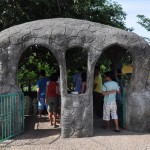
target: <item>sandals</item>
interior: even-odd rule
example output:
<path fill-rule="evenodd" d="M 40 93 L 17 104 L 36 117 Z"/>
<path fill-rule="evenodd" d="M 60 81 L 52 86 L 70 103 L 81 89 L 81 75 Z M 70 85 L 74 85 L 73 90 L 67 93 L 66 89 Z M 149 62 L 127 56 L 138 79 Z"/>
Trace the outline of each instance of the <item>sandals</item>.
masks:
<path fill-rule="evenodd" d="M 109 128 L 105 126 L 102 126 L 102 129 L 109 130 Z M 122 132 L 118 129 L 114 129 L 115 132 Z"/>
<path fill-rule="evenodd" d="M 115 132 L 120 132 L 120 130 L 118 129 L 114 129 Z"/>
<path fill-rule="evenodd" d="M 53 126 L 55 124 L 51 123 L 50 122 L 50 126 Z"/>
<path fill-rule="evenodd" d="M 60 127 L 58 125 L 54 125 L 54 128 Z"/>
<path fill-rule="evenodd" d="M 109 130 L 109 128 L 105 126 L 102 126 L 102 129 Z"/>

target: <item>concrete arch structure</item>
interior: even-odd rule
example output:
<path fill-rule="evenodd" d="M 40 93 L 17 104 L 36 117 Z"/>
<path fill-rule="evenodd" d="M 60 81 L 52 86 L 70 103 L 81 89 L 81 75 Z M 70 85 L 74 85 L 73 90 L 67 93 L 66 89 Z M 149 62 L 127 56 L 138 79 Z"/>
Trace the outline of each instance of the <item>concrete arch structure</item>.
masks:
<path fill-rule="evenodd" d="M 38 44 L 43 46 L 52 51 L 59 63 L 61 78 L 61 84 L 62 110 L 61 114 L 62 124 L 61 133 L 62 137 L 84 137 L 93 135 L 93 104 L 92 97 L 93 77 L 95 64 L 103 51 L 114 45 L 118 45 L 124 49 L 128 50 L 132 55 L 134 70 L 130 84 L 128 88 L 126 105 L 127 105 L 126 111 L 127 111 L 126 117 L 127 125 L 127 129 L 134 131 L 150 131 L 150 92 L 148 79 L 148 75 L 150 68 L 150 46 L 139 36 L 133 33 L 109 26 L 82 20 L 58 18 L 56 19 L 40 20 L 26 23 L 12 27 L 0 32 L 0 94 L 11 93 L 16 92 L 20 90 L 18 86 L 17 79 L 18 62 L 23 52 L 30 46 Z M 86 49 L 88 53 L 87 90 L 85 94 L 75 95 L 67 94 L 67 86 L 65 53 L 67 49 L 72 48 L 78 46 Z"/>

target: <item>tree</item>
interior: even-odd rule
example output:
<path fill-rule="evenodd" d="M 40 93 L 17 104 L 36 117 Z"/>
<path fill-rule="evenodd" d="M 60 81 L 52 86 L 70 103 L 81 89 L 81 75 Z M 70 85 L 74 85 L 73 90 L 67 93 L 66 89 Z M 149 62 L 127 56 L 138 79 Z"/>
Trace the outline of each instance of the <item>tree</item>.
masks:
<path fill-rule="evenodd" d="M 137 16 L 139 19 L 138 23 L 148 31 L 150 31 L 150 18 L 148 18 L 143 15 L 137 15 Z"/>
<path fill-rule="evenodd" d="M 126 14 L 123 11 L 121 5 L 118 4 L 114 2 L 112 2 L 105 0 L 50 0 L 52 1 L 46 0 L 2 0 L 4 1 L 0 1 L 0 14 L 1 12 L 0 21 L 0 30 L 2 30 L 11 26 L 26 22 L 35 20 L 40 19 L 44 19 L 62 17 L 67 17 L 72 18 L 83 19 L 101 23 L 128 30 L 125 25 Z"/>
<path fill-rule="evenodd" d="M 150 31 L 150 18 L 148 18 L 143 15 L 137 15 L 138 19 L 139 19 L 138 23 L 148 31 Z M 144 37 L 147 41 L 150 45 L 150 38 L 146 37 Z"/>
<path fill-rule="evenodd" d="M 40 75 L 40 70 L 44 69 L 45 70 L 48 77 L 50 76 L 50 74 L 59 69 L 57 60 L 56 59 L 52 53 L 52 52 L 47 49 L 44 47 L 38 45 L 34 45 L 36 46 L 29 47 L 22 55 L 19 61 L 19 67 L 18 65 L 19 70 L 18 79 L 20 86 L 22 89 L 22 91 L 24 87 L 28 87 L 28 90 L 30 93 L 32 86 L 35 86 L 38 79 Z"/>
<path fill-rule="evenodd" d="M 30 21 L 41 19 L 47 19 L 51 18 L 64 17 L 82 19 L 100 23 L 113 26 L 121 29 L 130 30 L 125 25 L 126 13 L 122 9 L 121 5 L 118 4 L 109 0 L 4 0 L 0 2 L 0 31 L 5 29 L 11 26 L 23 23 Z M 49 51 L 42 47 L 35 45 L 28 49 L 23 55 L 20 60 L 19 65 L 19 82 L 25 86 L 30 85 L 35 85 L 35 81 L 37 80 L 38 76 L 38 71 L 42 68 L 46 69 L 48 75 L 50 73 L 49 70 L 53 72 L 53 66 L 57 68 L 59 67 L 55 63 L 55 59 L 53 55 L 51 55 Z M 81 65 L 83 60 L 77 52 L 76 54 L 77 56 L 73 63 L 73 70 L 75 70 L 76 65 L 74 65 L 77 60 Z M 69 54 L 71 59 L 72 55 L 73 54 Z"/>

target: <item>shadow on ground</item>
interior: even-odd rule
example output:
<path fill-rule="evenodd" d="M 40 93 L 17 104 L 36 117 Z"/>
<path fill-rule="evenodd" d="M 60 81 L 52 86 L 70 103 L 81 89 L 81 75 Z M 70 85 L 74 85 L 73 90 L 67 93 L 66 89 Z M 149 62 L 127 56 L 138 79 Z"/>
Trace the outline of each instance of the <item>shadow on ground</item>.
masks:
<path fill-rule="evenodd" d="M 142 135 L 146 135 L 150 133 L 143 133 L 133 132 L 120 127 L 120 131 L 122 132 L 115 132 L 114 129 L 114 124 L 112 119 L 110 123 L 110 128 L 109 130 L 103 129 L 103 120 L 98 118 L 95 118 L 93 124 L 94 122 L 94 131 L 93 129 L 94 133 L 94 136 L 115 136 L 119 135 L 117 136 L 123 135 L 121 136 L 128 135 L 140 135 L 138 136 Z"/>
<path fill-rule="evenodd" d="M 41 139 L 50 137 L 53 138 L 57 136 L 58 137 L 60 137 L 61 129 L 59 128 L 54 128 L 49 125 L 49 121 L 47 116 L 44 116 L 40 119 L 34 116 L 28 116 L 30 117 L 25 117 L 25 129 L 24 133 L 16 137 L 14 137 L 18 140 L 32 139 L 33 140 Z M 114 128 L 113 121 L 111 121 L 111 128 L 112 129 L 108 130 L 102 128 L 103 123 L 102 119 L 97 118 L 95 119 L 94 120 L 94 137 L 99 136 L 117 136 L 132 135 L 145 135 L 150 133 L 142 133 L 132 132 L 122 128 L 120 128 L 121 132 L 118 133 L 118 132 L 113 131 Z"/>
<path fill-rule="evenodd" d="M 44 116 L 40 119 L 34 116 L 27 116 L 26 118 L 25 116 L 24 126 L 25 124 L 24 129 L 24 133 L 16 137 L 20 140 L 25 139 L 38 139 L 38 138 L 40 139 L 41 138 L 58 135 L 59 137 L 61 130 L 60 128 L 56 128 L 50 127 L 49 123 L 48 125 L 49 122 L 48 117 Z M 47 123 L 46 127 L 44 128 L 38 127 L 42 125 L 38 125 L 41 124 L 42 124 L 43 123 Z"/>

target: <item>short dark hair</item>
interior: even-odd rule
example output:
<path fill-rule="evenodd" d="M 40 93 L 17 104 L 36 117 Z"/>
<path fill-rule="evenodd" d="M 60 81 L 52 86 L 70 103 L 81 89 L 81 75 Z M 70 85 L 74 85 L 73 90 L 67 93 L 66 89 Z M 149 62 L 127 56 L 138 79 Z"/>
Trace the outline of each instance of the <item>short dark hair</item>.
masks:
<path fill-rule="evenodd" d="M 112 72 L 106 72 L 105 71 L 104 76 L 109 77 L 111 78 L 109 79 L 113 79 L 113 75 Z"/>
<path fill-rule="evenodd" d="M 40 72 L 41 76 L 45 76 L 46 74 L 45 70 L 41 70 Z"/>
<path fill-rule="evenodd" d="M 58 80 L 58 75 L 55 73 L 53 73 L 50 77 L 50 81 L 52 81 L 53 82 Z"/>

